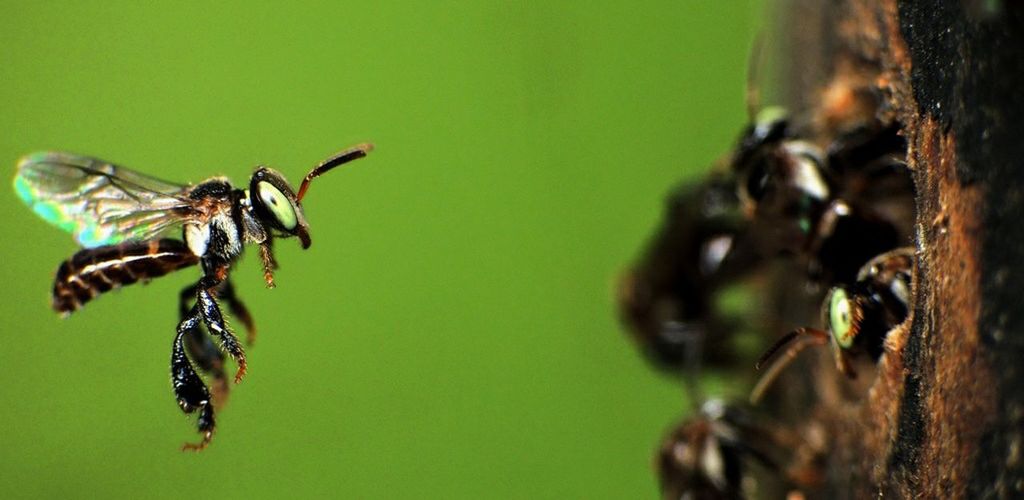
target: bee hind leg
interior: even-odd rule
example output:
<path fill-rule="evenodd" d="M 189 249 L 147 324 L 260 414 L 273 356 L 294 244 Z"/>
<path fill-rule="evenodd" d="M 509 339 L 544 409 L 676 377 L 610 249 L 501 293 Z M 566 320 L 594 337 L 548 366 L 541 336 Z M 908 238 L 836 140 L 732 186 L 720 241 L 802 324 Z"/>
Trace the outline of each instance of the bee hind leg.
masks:
<path fill-rule="evenodd" d="M 197 430 L 202 436 L 200 443 L 186 443 L 181 450 L 201 451 L 209 445 L 215 428 L 214 412 L 209 391 L 203 381 L 197 374 L 185 352 L 184 339 L 189 332 L 198 330 L 201 318 L 197 307 L 193 308 L 187 316 L 179 323 L 172 349 L 171 364 L 171 381 L 179 407 L 187 414 L 198 412 Z"/>

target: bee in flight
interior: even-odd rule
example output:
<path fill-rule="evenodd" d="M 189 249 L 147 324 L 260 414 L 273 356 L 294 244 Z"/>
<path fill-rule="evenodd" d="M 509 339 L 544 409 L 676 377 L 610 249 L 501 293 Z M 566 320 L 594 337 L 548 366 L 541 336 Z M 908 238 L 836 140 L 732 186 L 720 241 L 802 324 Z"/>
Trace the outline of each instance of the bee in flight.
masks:
<path fill-rule="evenodd" d="M 218 300 L 223 300 L 248 331 L 250 343 L 256 334 L 250 313 L 236 295 L 228 276 L 231 265 L 241 256 L 245 242 L 258 245 L 267 287 L 274 287 L 273 272 L 277 265 L 272 253 L 273 238 L 297 236 L 304 250 L 312 244 L 301 203 L 312 180 L 336 167 L 365 156 L 373 147 L 369 143 L 354 146 L 326 159 L 307 174 L 296 193 L 279 172 L 262 166 L 253 171 L 247 190 L 236 188 L 224 177 L 214 177 L 192 186 L 167 182 L 93 158 L 59 152 L 42 152 L 23 157 L 18 166 L 13 189 L 44 220 L 73 234 L 83 248 L 61 264 L 56 273 L 52 296 L 54 309 L 66 316 L 106 291 L 140 281 L 146 281 L 199 263 L 203 276 L 180 293 L 180 319 L 172 347 L 171 379 L 177 402 L 184 413 L 199 412 L 197 425 L 202 441 L 184 445 L 183 450 L 202 450 L 210 443 L 215 427 L 214 406 L 223 404 L 228 386 L 224 372 L 224 357 L 211 338 L 216 336 L 221 348 L 238 364 L 234 382 L 239 383 L 247 370 L 244 350 L 224 320 Z M 193 366 L 193 362 L 213 379 L 213 397 Z M 173 231 L 181 231 L 181 240 L 170 237 Z"/>

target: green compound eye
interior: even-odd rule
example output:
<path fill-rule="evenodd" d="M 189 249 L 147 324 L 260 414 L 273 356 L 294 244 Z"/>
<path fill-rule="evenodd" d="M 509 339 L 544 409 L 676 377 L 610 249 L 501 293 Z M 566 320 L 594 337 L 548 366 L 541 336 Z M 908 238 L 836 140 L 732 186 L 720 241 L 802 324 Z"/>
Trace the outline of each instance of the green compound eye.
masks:
<path fill-rule="evenodd" d="M 263 205 L 274 217 L 284 230 L 289 231 L 293 230 L 297 224 L 297 218 L 294 207 L 289 199 L 277 188 L 271 184 L 264 181 L 257 184 L 258 195 Z"/>
<path fill-rule="evenodd" d="M 837 343 L 840 347 L 845 349 L 851 347 L 856 334 L 853 315 L 853 304 L 844 290 L 840 288 L 836 288 L 831 291 L 829 302 L 829 329 Z"/>

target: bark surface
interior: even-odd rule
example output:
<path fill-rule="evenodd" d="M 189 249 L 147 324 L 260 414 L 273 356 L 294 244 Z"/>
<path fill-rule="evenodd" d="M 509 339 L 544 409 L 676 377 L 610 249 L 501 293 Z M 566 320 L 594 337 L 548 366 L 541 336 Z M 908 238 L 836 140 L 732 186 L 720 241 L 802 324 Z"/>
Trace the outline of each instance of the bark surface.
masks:
<path fill-rule="evenodd" d="M 821 38 L 818 54 L 805 60 L 825 62 L 829 79 L 845 78 L 844 71 L 873 67 L 886 102 L 883 110 L 901 123 L 909 145 L 908 160 L 917 187 L 915 236 L 918 261 L 913 310 L 909 322 L 887 335 L 886 350 L 865 398 L 855 403 L 822 396 L 813 413 L 830 431 L 825 490 L 830 496 L 862 498 L 881 495 L 908 498 L 1019 497 L 1024 494 L 1024 229 L 1024 25 L 1024 6 L 1017 2 L 959 1 L 834 0 L 827 11 L 801 22 L 819 24 L 808 29 Z M 826 363 L 815 366 L 818 392 L 838 373 Z M 803 78 L 794 66 L 791 78 Z"/>

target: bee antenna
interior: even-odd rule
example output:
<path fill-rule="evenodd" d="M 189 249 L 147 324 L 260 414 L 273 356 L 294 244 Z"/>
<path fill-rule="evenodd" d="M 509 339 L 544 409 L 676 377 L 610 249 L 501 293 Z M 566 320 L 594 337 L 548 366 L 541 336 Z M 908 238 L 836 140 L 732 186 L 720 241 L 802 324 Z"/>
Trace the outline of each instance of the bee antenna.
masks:
<path fill-rule="evenodd" d="M 301 202 L 312 180 L 317 177 L 339 166 L 357 159 L 365 157 L 373 148 L 372 143 L 363 143 L 342 151 L 326 159 L 308 173 L 302 182 L 296 196 L 296 200 Z"/>
<path fill-rule="evenodd" d="M 761 68 L 761 64 L 764 53 L 764 33 L 762 30 L 754 39 L 747 63 L 746 100 L 748 119 L 751 123 L 755 123 L 761 104 L 760 100 L 761 96 L 760 89 L 757 82 Z"/>
<path fill-rule="evenodd" d="M 750 399 L 751 404 L 757 404 L 761 399 L 764 393 L 770 385 L 779 375 L 784 368 L 794 359 L 797 354 L 807 347 L 813 345 L 826 345 L 829 341 L 829 334 L 821 330 L 810 328 L 801 328 L 789 333 L 774 344 L 758 361 L 755 367 L 759 370 L 767 364 L 767 368 L 751 392 Z M 781 351 L 782 355 L 776 356 Z"/>

